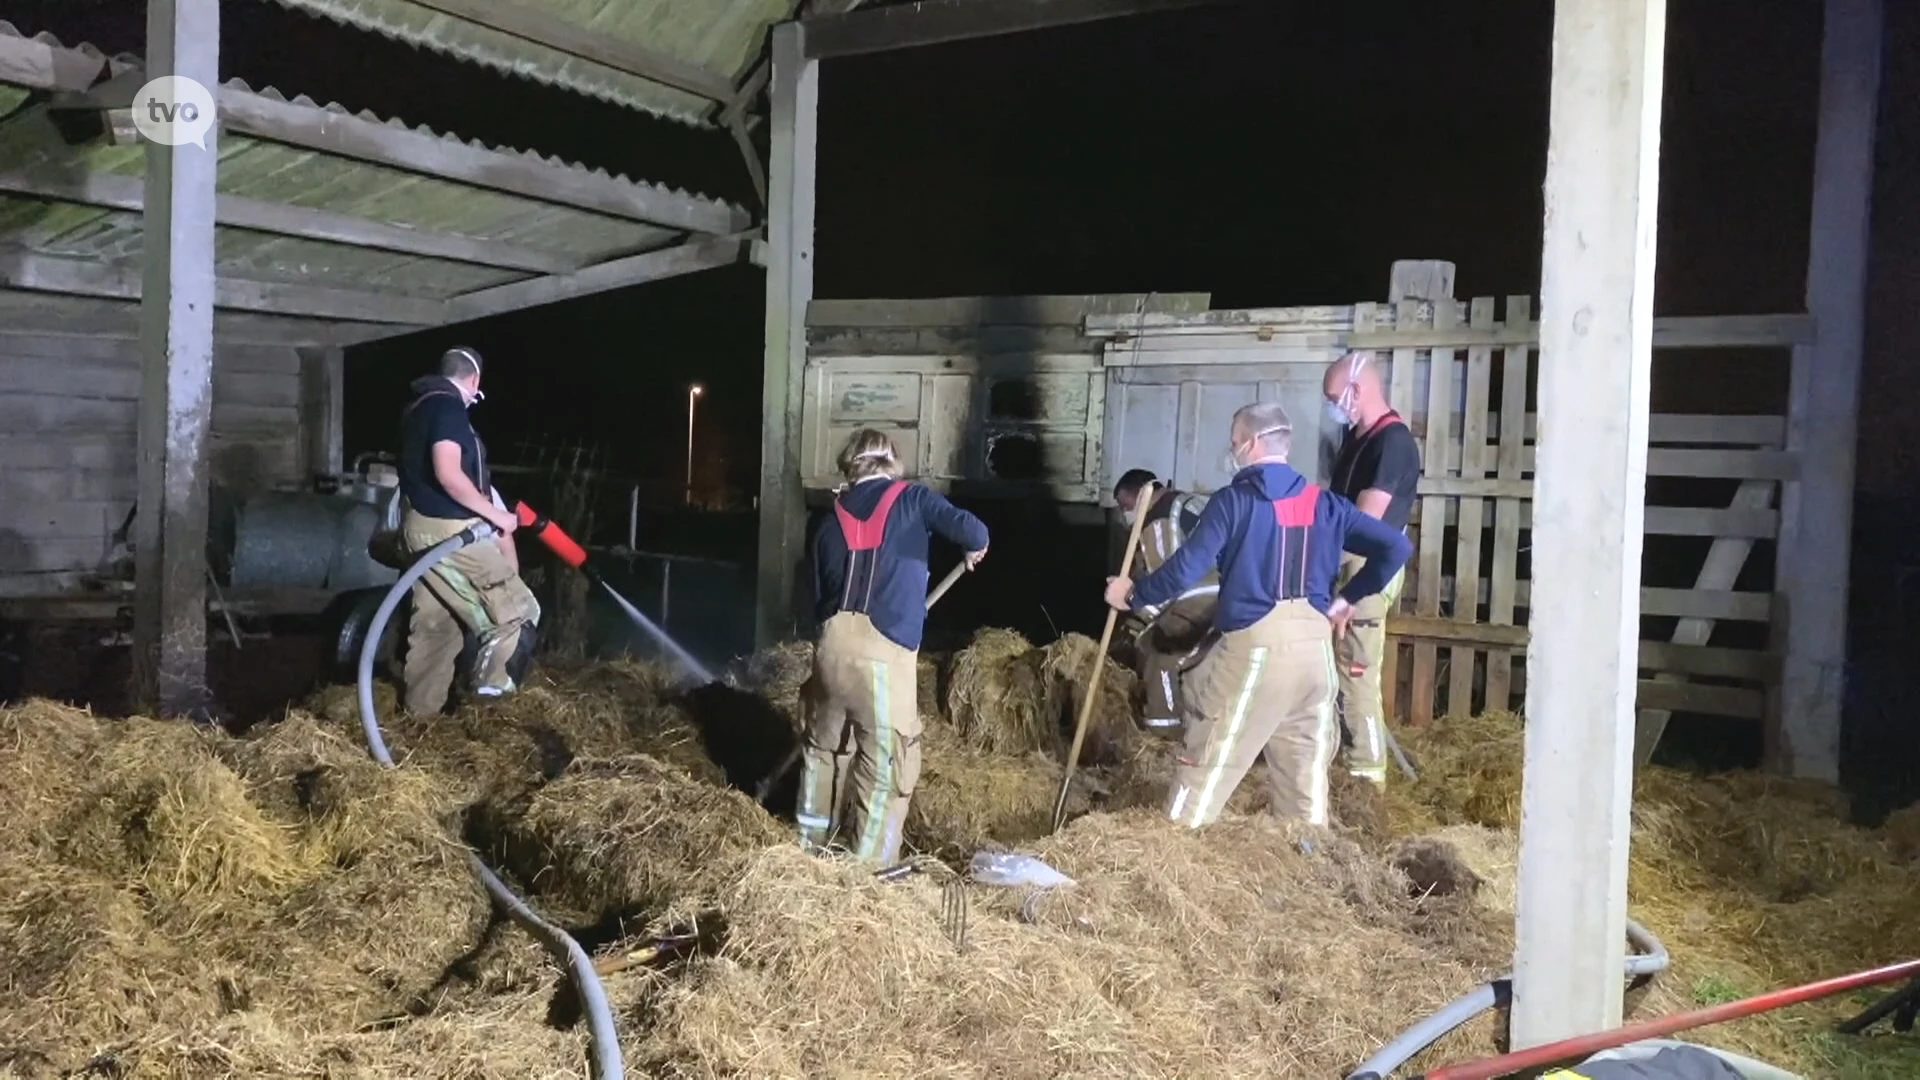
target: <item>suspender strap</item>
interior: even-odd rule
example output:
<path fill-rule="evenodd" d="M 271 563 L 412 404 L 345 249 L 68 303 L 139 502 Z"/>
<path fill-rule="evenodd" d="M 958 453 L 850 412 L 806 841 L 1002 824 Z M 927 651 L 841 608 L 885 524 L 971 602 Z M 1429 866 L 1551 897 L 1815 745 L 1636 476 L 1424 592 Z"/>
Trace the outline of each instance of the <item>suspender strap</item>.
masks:
<path fill-rule="evenodd" d="M 1303 599 L 1307 594 L 1307 573 L 1311 531 L 1316 519 L 1321 488 L 1309 482 L 1298 494 L 1272 501 L 1278 535 L 1279 561 L 1278 600 Z"/>

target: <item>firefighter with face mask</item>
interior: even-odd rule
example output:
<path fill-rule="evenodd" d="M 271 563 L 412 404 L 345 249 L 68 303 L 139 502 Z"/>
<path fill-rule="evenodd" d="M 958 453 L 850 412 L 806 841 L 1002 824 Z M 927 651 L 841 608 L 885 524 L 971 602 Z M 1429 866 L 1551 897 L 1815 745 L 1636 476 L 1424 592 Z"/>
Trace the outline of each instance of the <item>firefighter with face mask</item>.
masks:
<path fill-rule="evenodd" d="M 1187 729 L 1167 807 L 1168 817 L 1192 828 L 1213 822 L 1256 759 L 1265 751 L 1274 813 L 1324 826 L 1329 820 L 1329 769 L 1338 750 L 1333 643 L 1353 616 L 1353 605 L 1380 590 L 1412 553 L 1407 539 L 1333 493 L 1321 490 L 1286 463 L 1291 447 L 1291 422 L 1278 403 L 1246 405 L 1233 416 L 1228 454 L 1236 471 L 1229 485 L 1213 494 L 1189 538 L 1160 569 L 1137 584 L 1117 577 L 1108 583 L 1105 600 L 1121 612 L 1166 603 L 1197 583 L 1210 566 L 1218 569 L 1221 583 L 1215 622 L 1221 636 L 1189 678 Z M 1334 584 L 1343 550 L 1362 556 L 1364 565 L 1336 595 Z"/>
<path fill-rule="evenodd" d="M 1379 369 L 1366 352 L 1351 352 L 1329 365 L 1322 383 L 1328 414 L 1345 434 L 1331 472 L 1332 490 L 1355 504 L 1364 513 L 1403 534 L 1416 496 L 1422 465 L 1419 445 L 1406 424 L 1387 402 Z M 1384 786 L 1387 772 L 1384 701 L 1380 682 L 1387 643 L 1386 621 L 1398 598 L 1405 574 L 1397 572 L 1381 592 L 1358 603 L 1349 632 L 1336 642 L 1341 712 L 1349 742 L 1348 767 L 1352 774 Z M 1349 556 L 1341 561 L 1341 585 L 1361 569 L 1359 559 Z"/>
<path fill-rule="evenodd" d="M 1211 637 L 1219 586 L 1218 575 L 1209 569 L 1200 582 L 1164 605 L 1143 608 L 1136 614 L 1143 624 L 1134 640 L 1134 661 L 1146 695 L 1141 724 L 1164 734 L 1179 730 L 1182 713 L 1181 679 L 1199 662 Z M 1131 571 L 1136 582 L 1162 567 L 1197 525 L 1208 498 L 1168 488 L 1154 490 L 1150 506 L 1141 506 L 1138 499 L 1147 484 L 1157 482 L 1153 472 L 1136 468 L 1122 475 L 1113 494 L 1130 528 L 1137 516 L 1145 514 Z"/>
<path fill-rule="evenodd" d="M 540 617 L 539 604 L 521 578 L 512 534 L 518 521 L 491 485 L 485 447 L 470 423 L 468 409 L 482 399 L 480 354 L 472 348 L 458 347 L 443 353 L 437 373 L 413 382 L 415 396 L 403 412 L 399 473 L 402 507 L 400 536 L 407 554 L 415 557 L 482 520 L 496 528 L 499 537 L 466 546 L 439 561 L 414 587 L 403 678 L 405 708 L 414 715 L 431 715 L 444 709 L 467 635 L 475 637 L 479 647 L 472 674 L 476 694 L 494 698 L 516 689 L 508 666 Z"/>
<path fill-rule="evenodd" d="M 804 769 L 796 814 L 803 844 L 819 850 L 837 839 L 860 861 L 890 864 L 897 859 L 904 821 L 920 769 L 917 655 L 924 626 L 930 535 L 937 534 L 961 547 L 970 568 L 985 557 L 989 539 L 985 524 L 928 487 L 904 481 L 894 445 L 883 432 L 862 429 L 853 436 L 838 459 L 845 483 L 835 499 L 833 517 L 822 522 L 811 544 L 820 632 L 810 678 L 802 688 Z"/>

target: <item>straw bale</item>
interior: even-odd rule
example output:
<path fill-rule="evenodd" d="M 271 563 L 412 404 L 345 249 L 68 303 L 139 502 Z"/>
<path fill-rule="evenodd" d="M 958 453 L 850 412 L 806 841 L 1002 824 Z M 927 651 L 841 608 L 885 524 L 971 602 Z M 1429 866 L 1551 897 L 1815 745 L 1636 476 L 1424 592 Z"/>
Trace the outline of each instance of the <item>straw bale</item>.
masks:
<path fill-rule="evenodd" d="M 752 654 L 737 661 L 726 674 L 725 681 L 730 685 L 765 698 L 788 718 L 797 733 L 801 726 L 800 690 L 812 674 L 814 644 L 810 641 L 795 641 L 781 644 Z"/>
<path fill-rule="evenodd" d="M 637 753 L 615 759 L 575 761 L 567 775 L 539 789 L 512 830 L 508 848 L 513 866 L 537 892 L 585 914 L 658 910 L 675 900 L 698 905 L 718 895 L 738 875 L 746 858 L 762 848 L 791 840 L 793 835 L 749 797 L 733 790 L 691 779 L 676 768 Z"/>
<path fill-rule="evenodd" d="M 1014 631 L 990 628 L 977 632 L 967 647 L 955 655 L 948 677 L 947 715 L 963 742 L 984 752 L 1017 756 L 1035 752 L 1060 755 L 1061 743 L 1057 712 L 1049 712 L 1049 705 L 1056 705 L 1044 683 L 1030 641 Z"/>
<path fill-rule="evenodd" d="M 784 848 L 762 853 L 725 900 L 731 934 L 720 956 L 693 961 L 688 977 L 667 989 L 636 1059 L 655 1075 L 1019 1077 L 1066 1075 L 1337 1075 L 1407 1022 L 1411 1009 L 1434 1008 L 1484 973 L 1449 956 L 1443 943 L 1412 928 L 1417 913 L 1403 876 L 1335 837 L 1255 819 L 1233 819 L 1196 834 L 1147 816 L 1093 814 L 1038 847 L 1040 855 L 1081 884 L 1035 903 L 1031 925 L 1017 917 L 1018 901 L 975 886 L 965 953 L 942 935 L 939 885 L 928 879 L 881 886 L 859 871 Z"/>
<path fill-rule="evenodd" d="M 1133 703 L 1137 680 L 1135 674 L 1111 658 L 1099 655 L 1097 642 L 1083 635 L 1071 632 L 1045 647 L 1038 658 L 1040 677 L 1047 693 L 1042 712 L 1071 724 L 1077 723 L 1097 656 L 1104 667 L 1098 697 L 1089 716 L 1080 763 L 1113 764 L 1127 760 L 1140 735 Z"/>

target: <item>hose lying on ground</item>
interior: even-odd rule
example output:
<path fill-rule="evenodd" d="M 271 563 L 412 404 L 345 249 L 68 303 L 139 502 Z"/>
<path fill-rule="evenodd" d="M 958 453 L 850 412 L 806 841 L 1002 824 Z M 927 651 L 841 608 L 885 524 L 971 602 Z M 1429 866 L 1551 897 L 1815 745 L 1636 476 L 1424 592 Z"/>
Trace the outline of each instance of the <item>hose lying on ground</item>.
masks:
<path fill-rule="evenodd" d="M 1349 1074 L 1346 1080 L 1382 1080 L 1445 1035 L 1483 1013 L 1509 1003 L 1513 976 L 1509 974 L 1485 984 L 1456 999 L 1388 1043 Z M 1665 947 L 1654 935 L 1632 920 L 1627 920 L 1627 936 L 1633 950 L 1625 959 L 1625 974 L 1630 979 L 1640 979 L 1663 971 L 1670 965 L 1670 957 Z"/>
<path fill-rule="evenodd" d="M 590 957 L 578 942 L 563 930 L 544 920 L 470 850 L 466 852 L 468 863 L 494 901 L 563 963 L 582 1001 L 588 1021 L 591 1048 L 590 1071 L 594 1080 L 624 1080 L 624 1069 L 612 1011 Z M 472 526 L 428 550 L 400 576 L 373 617 L 362 646 L 358 671 L 358 694 L 362 724 L 370 753 L 383 767 L 395 767 L 378 722 L 373 693 L 374 660 L 388 620 L 406 592 L 438 562 L 460 548 L 495 535 L 491 527 L 483 523 Z"/>

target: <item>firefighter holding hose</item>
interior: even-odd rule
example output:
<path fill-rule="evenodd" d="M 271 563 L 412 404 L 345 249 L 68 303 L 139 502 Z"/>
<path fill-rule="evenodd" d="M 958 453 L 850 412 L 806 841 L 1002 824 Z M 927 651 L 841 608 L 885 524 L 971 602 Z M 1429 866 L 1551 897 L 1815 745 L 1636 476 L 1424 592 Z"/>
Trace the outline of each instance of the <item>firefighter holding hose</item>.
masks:
<path fill-rule="evenodd" d="M 521 579 L 512 533 L 519 522 L 491 485 L 484 445 L 471 425 L 468 410 L 481 399 L 481 355 L 470 347 L 456 347 L 443 354 L 436 374 L 416 380 L 410 387 L 415 396 L 403 411 L 399 471 L 402 502 L 401 538 L 408 554 L 414 557 L 481 520 L 495 527 L 498 538 L 469 545 L 441 560 L 414 587 L 403 678 L 405 710 L 416 715 L 434 715 L 444 709 L 468 632 L 476 638 L 479 648 L 472 675 L 476 694 L 495 698 L 516 689 L 507 665 L 541 615 L 536 599 Z"/>
<path fill-rule="evenodd" d="M 906 812 L 920 772 L 921 724 L 917 707 L 917 653 L 924 628 L 930 535 L 937 534 L 962 547 L 969 569 L 984 559 L 990 539 L 985 524 L 928 487 L 904 481 L 896 447 L 885 433 L 868 429 L 855 433 L 837 460 L 845 482 L 835 499 L 833 517 L 820 523 L 811 543 L 820 634 L 809 679 L 802 689 L 804 766 L 796 815 L 804 845 L 819 850 L 839 837 L 857 860 L 888 865 L 897 859 Z"/>
<path fill-rule="evenodd" d="M 1356 605 L 1383 589 L 1412 553 L 1408 539 L 1334 493 L 1321 490 L 1287 464 L 1293 433 L 1286 411 L 1274 402 L 1243 406 L 1232 418 L 1228 455 L 1235 473 L 1229 485 L 1212 495 L 1193 532 L 1161 568 L 1137 584 L 1121 577 L 1108 581 L 1107 604 L 1123 612 L 1166 603 L 1196 584 L 1210 567 L 1217 567 L 1221 583 L 1215 623 L 1222 636 L 1189 679 L 1187 730 L 1168 804 L 1169 818 L 1194 828 L 1214 821 L 1255 760 L 1265 750 L 1275 813 L 1323 826 L 1329 819 L 1329 769 L 1339 748 L 1333 639 L 1347 632 Z M 1366 561 L 1336 594 L 1334 585 L 1344 550 Z"/>

